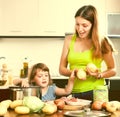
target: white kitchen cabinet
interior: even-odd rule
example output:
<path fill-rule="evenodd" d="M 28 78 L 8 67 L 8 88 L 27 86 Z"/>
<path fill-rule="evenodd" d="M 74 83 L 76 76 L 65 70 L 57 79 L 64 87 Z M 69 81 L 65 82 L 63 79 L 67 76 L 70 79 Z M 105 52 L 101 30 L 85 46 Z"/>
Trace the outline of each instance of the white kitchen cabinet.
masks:
<path fill-rule="evenodd" d="M 62 1 L 64 0 L 59 1 L 53 0 L 0 0 L 0 19 L 1 17 L 0 24 L 0 36 L 64 36 L 63 17 L 63 11 L 64 11 L 62 7 L 63 2 Z"/>
<path fill-rule="evenodd" d="M 62 0 L 39 0 L 39 25 L 38 23 L 39 27 L 39 30 L 38 30 L 41 35 L 50 36 L 63 36 L 65 35 L 64 26 L 64 1 Z"/>
<path fill-rule="evenodd" d="M 95 0 L 65 0 L 65 12 L 64 10 L 65 14 L 64 16 L 65 20 L 65 24 L 64 22 L 65 26 L 65 32 L 68 33 L 73 33 L 74 31 L 75 19 L 74 17 L 77 10 L 81 7 L 85 5 L 93 5 L 97 8 L 99 21 L 100 25 L 99 24 L 100 31 L 101 33 L 105 33 L 106 29 L 106 0 L 99 0 L 101 1 Z"/>
<path fill-rule="evenodd" d="M 38 0 L 1 0 L 0 2 L 1 6 L 0 4 L 1 13 L 0 11 L 1 15 L 0 14 L 1 18 L 1 22 L 0 20 L 1 27 L 0 32 L 0 36 L 17 36 L 36 35 L 36 33 L 38 22 Z"/>
<path fill-rule="evenodd" d="M 94 0 L 68 0 L 0 0 L 0 36 L 64 36 L 66 32 L 67 33 L 73 33 L 74 31 L 74 27 L 75 21 L 74 16 L 77 10 L 84 5 L 92 4 L 93 5 L 97 8 L 98 12 L 100 25 L 99 24 L 100 32 L 101 30 L 104 34 L 106 30 L 106 0 L 100 0 L 102 1 Z"/>

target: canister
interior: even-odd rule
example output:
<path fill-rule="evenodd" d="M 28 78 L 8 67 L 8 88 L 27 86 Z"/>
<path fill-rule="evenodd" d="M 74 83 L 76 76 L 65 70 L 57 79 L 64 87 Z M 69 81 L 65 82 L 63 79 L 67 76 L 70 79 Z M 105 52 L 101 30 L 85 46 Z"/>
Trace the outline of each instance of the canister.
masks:
<path fill-rule="evenodd" d="M 99 101 L 108 102 L 109 101 L 108 90 L 108 86 L 107 85 L 103 86 L 99 85 L 101 86 L 96 86 L 93 92 L 93 95 L 94 101 Z"/>
<path fill-rule="evenodd" d="M 10 99 L 13 100 L 22 100 L 23 98 L 23 90 L 19 89 L 15 88 L 17 89 L 13 89 L 9 90 L 11 91 L 10 95 L 11 93 Z"/>

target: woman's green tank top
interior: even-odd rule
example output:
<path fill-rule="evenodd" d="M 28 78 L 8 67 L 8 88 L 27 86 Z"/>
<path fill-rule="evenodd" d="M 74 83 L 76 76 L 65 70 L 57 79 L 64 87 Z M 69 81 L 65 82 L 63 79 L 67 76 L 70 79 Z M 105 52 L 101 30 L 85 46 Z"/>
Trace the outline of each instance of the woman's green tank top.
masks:
<path fill-rule="evenodd" d="M 102 60 L 100 59 L 95 59 L 93 60 L 92 58 L 93 48 L 90 49 L 83 52 L 75 52 L 74 47 L 75 42 L 76 38 L 76 35 L 73 35 L 73 37 L 71 41 L 68 55 L 68 60 L 69 66 L 71 70 L 77 68 L 77 69 L 81 68 L 85 69 L 88 63 L 94 63 L 98 68 L 102 68 L 101 67 Z M 98 85 L 104 85 L 105 81 L 104 83 L 104 79 L 96 79 L 96 78 L 91 76 L 87 76 L 87 79 L 85 80 L 81 80 L 77 78 L 75 78 L 74 83 L 74 85 L 72 93 L 77 93 L 89 91 L 94 89 L 94 87 L 96 87 Z"/>

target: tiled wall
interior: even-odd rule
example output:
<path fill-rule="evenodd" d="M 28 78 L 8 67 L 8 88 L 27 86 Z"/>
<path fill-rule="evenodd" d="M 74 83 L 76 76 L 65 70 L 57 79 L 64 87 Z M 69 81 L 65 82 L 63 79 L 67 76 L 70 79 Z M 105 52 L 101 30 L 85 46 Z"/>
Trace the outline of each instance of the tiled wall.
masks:
<path fill-rule="evenodd" d="M 7 39 L 0 39 L 0 57 L 3 56 L 7 57 L 6 58 L 6 61 L 9 67 L 9 69 L 12 69 L 13 73 L 15 76 L 19 76 L 20 72 L 20 70 L 22 67 L 23 60 L 26 56 L 30 62 L 29 61 L 29 66 L 33 65 L 33 64 L 38 62 L 42 62 L 48 65 L 49 69 L 50 67 L 51 74 L 56 75 L 57 75 L 59 74 L 58 70 L 61 53 L 62 48 L 63 44 L 63 38 L 9 38 Z M 3 62 L 3 60 L 1 61 L 0 59 L 0 62 Z"/>

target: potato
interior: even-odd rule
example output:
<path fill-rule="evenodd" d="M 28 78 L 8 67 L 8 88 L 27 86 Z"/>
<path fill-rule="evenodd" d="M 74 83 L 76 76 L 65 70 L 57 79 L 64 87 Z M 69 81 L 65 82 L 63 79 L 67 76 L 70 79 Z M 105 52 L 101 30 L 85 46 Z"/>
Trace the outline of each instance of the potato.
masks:
<path fill-rule="evenodd" d="M 88 63 L 87 65 L 87 69 L 88 69 L 92 72 L 97 72 L 98 70 L 98 69 L 95 64 L 91 63 Z"/>
<path fill-rule="evenodd" d="M 31 111 L 30 110 L 28 107 L 24 106 L 18 106 L 14 109 L 17 114 L 27 114 Z"/>
<path fill-rule="evenodd" d="M 4 100 L 0 102 L 2 103 L 1 104 L 5 105 L 8 109 L 9 107 L 12 102 L 11 100 Z"/>
<path fill-rule="evenodd" d="M 7 112 L 7 107 L 5 105 L 1 104 L 0 105 L 0 116 L 4 116 Z"/>
<path fill-rule="evenodd" d="M 57 106 L 54 104 L 52 104 L 46 103 L 44 107 L 42 108 L 42 112 L 46 114 L 52 114 L 56 112 L 57 110 Z"/>
<path fill-rule="evenodd" d="M 23 104 L 23 100 L 15 100 L 10 104 L 10 108 L 13 109 L 18 106 L 22 106 Z"/>
<path fill-rule="evenodd" d="M 120 102 L 118 101 L 109 101 L 111 102 L 107 102 L 106 106 L 106 110 L 110 112 L 114 112 L 117 111 L 118 108 L 119 110 L 120 106 Z"/>
<path fill-rule="evenodd" d="M 77 77 L 80 79 L 85 80 L 86 78 L 86 74 L 85 70 L 81 69 L 79 69 L 77 73 Z"/>

